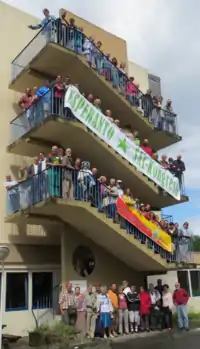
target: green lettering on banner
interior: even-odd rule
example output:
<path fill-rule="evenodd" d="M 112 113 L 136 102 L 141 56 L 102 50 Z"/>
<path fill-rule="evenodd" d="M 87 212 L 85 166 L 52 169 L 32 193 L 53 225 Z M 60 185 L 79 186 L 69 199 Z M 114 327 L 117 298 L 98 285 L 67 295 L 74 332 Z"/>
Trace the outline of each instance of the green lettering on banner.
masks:
<path fill-rule="evenodd" d="M 83 108 L 85 104 L 85 99 L 82 97 L 80 98 L 80 95 L 77 95 L 80 99 L 79 100 L 75 108 L 75 112 L 78 111 L 78 110 Z"/>
<path fill-rule="evenodd" d="M 80 115 L 83 119 L 85 116 L 85 114 L 89 114 L 88 113 L 89 104 L 86 104 L 83 109 Z"/>
<path fill-rule="evenodd" d="M 173 179 L 170 179 L 169 184 L 169 191 L 172 192 L 173 186 Z"/>
<path fill-rule="evenodd" d="M 102 129 L 104 124 L 104 120 L 102 116 L 100 114 L 99 118 L 99 122 L 97 128 L 97 130 L 100 134 L 102 131 Z"/>
<path fill-rule="evenodd" d="M 161 180 L 162 185 L 165 186 L 165 183 L 166 175 L 164 171 L 162 171 Z"/>
<path fill-rule="evenodd" d="M 72 108 L 76 108 L 75 107 L 77 101 L 80 97 L 80 95 L 76 94 L 75 93 L 72 105 Z"/>
<path fill-rule="evenodd" d="M 157 178 L 158 169 L 157 166 L 153 166 L 153 177 L 156 178 Z M 154 165 L 154 164 L 153 163 L 153 165 Z"/>
<path fill-rule="evenodd" d="M 137 167 L 141 167 L 142 155 L 143 155 L 141 151 L 139 151 L 136 161 L 136 164 L 139 166 Z"/>
<path fill-rule="evenodd" d="M 148 160 L 148 156 L 145 155 L 147 154 L 143 154 L 141 167 L 144 169 L 145 169 L 145 161 Z"/>
<path fill-rule="evenodd" d="M 107 121 L 105 121 L 104 125 L 103 134 L 104 136 L 109 125 L 109 122 Z"/>
<path fill-rule="evenodd" d="M 133 154 L 133 161 L 135 165 L 136 163 L 139 152 L 139 148 L 135 148 L 134 150 L 135 150 Z"/>
<path fill-rule="evenodd" d="M 68 100 L 69 103 L 72 107 L 73 98 L 75 93 L 76 92 L 71 89 L 70 90 L 70 94 Z"/>
<path fill-rule="evenodd" d="M 97 112 L 94 117 L 93 121 L 92 122 L 92 126 L 95 130 L 97 127 L 98 120 L 99 116 L 99 113 Z"/>
<path fill-rule="evenodd" d="M 148 167 L 147 172 L 150 177 L 152 176 L 153 162 L 150 158 L 150 161 Z"/>
<path fill-rule="evenodd" d="M 161 169 L 158 168 L 157 179 L 160 184 L 162 180 L 162 173 Z"/>
<path fill-rule="evenodd" d="M 90 125 L 92 121 L 93 117 L 95 113 L 95 112 L 94 108 L 91 107 L 88 113 L 85 118 L 85 121 Z"/>
<path fill-rule="evenodd" d="M 110 126 L 109 131 L 108 129 L 107 136 L 108 140 L 111 140 L 115 132 L 114 129 L 114 127 Z"/>

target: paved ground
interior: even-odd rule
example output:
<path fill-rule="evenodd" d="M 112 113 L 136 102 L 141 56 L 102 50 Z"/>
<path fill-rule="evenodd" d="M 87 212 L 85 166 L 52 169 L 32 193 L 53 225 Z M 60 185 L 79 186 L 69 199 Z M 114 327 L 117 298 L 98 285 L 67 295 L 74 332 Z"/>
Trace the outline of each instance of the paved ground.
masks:
<path fill-rule="evenodd" d="M 200 349 L 200 327 L 199 327 L 188 332 L 182 332 L 175 330 L 169 333 L 166 331 L 162 332 L 158 332 L 144 333 L 119 337 L 112 340 L 96 339 L 95 341 L 87 343 L 87 342 L 82 345 L 77 344 L 70 345 L 70 349 L 76 348 L 77 349 L 129 349 L 192 349 Z M 29 349 L 28 342 L 28 338 L 18 342 L 17 344 L 11 345 L 10 349 Z M 69 348 L 68 345 L 63 345 L 57 344 L 55 345 L 38 347 L 38 349 L 65 349 Z"/>
<path fill-rule="evenodd" d="M 114 341 L 113 345 L 113 349 L 130 349 L 134 348 L 141 349 L 194 349 L 200 349 L 200 328 L 199 328 L 189 331 L 191 332 L 184 332 L 174 331 L 170 333 L 166 332 L 157 334 L 151 333 L 146 336 L 139 335 L 137 338 L 120 338 Z"/>

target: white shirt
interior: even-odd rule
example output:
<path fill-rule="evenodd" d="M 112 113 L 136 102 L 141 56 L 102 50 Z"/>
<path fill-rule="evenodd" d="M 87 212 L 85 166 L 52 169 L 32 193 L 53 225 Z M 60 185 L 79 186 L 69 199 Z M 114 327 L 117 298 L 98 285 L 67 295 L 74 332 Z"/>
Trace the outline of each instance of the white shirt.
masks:
<path fill-rule="evenodd" d="M 78 178 L 77 179 L 81 181 L 84 181 L 84 178 L 90 175 L 92 176 L 92 174 L 91 170 L 87 169 L 82 169 L 84 170 L 80 170 L 78 174 Z"/>
<path fill-rule="evenodd" d="M 159 292 L 156 290 L 151 291 L 149 293 L 151 298 L 151 302 L 152 304 L 156 304 L 157 301 L 160 300 L 161 297 Z"/>
<path fill-rule="evenodd" d="M 36 164 L 34 164 L 34 174 L 37 175 L 38 173 L 38 165 Z"/>
<path fill-rule="evenodd" d="M 123 197 L 124 193 L 124 191 L 120 188 L 119 187 L 118 192 L 119 197 Z"/>
<path fill-rule="evenodd" d="M 131 291 L 130 287 L 126 287 L 123 291 L 123 292 L 126 296 L 128 293 L 131 293 Z"/>
<path fill-rule="evenodd" d="M 14 181 L 5 181 L 4 184 L 5 188 L 12 187 L 16 186 L 18 183 L 19 182 L 12 180 Z M 14 189 L 9 189 L 8 192 L 9 195 L 14 194 L 17 192 L 17 188 L 12 188 Z"/>
<path fill-rule="evenodd" d="M 40 160 L 41 166 L 41 170 L 44 171 L 46 170 L 46 157 L 44 160 Z"/>

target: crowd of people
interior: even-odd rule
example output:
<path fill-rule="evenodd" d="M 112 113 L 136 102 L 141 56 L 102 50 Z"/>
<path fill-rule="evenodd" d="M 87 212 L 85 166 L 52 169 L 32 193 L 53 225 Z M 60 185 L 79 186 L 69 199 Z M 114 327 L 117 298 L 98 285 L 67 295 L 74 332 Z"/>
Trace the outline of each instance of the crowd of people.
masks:
<path fill-rule="evenodd" d="M 31 165 L 20 169 L 17 180 L 13 180 L 9 174 L 6 178 L 5 185 L 8 192 L 10 208 L 12 212 L 22 209 L 51 197 L 56 197 L 66 199 L 85 201 L 91 202 L 91 205 L 98 208 L 98 211 L 104 213 L 116 223 L 121 223 L 122 227 L 133 233 L 132 228 L 130 224 L 122 222 L 117 212 L 116 205 L 119 196 L 129 207 L 137 209 L 140 214 L 167 233 L 171 236 L 174 243 L 180 245 L 180 241 L 183 246 L 179 255 L 179 259 L 185 261 L 188 253 L 188 243 L 192 235 L 187 222 L 184 223 L 183 228 L 179 228 L 178 223 L 173 223 L 163 219 L 160 219 L 159 215 L 155 214 L 150 204 L 141 202 L 140 198 L 135 198 L 133 194 L 129 188 L 124 188 L 122 180 L 113 178 L 107 179 L 104 175 L 100 175 L 99 171 L 96 167 L 92 167 L 89 161 L 83 161 L 79 158 L 73 160 L 71 148 L 63 149 L 53 145 L 51 153 L 47 154 L 42 153 L 35 157 Z M 143 237 L 142 243 L 147 243 L 145 237 Z"/>
<path fill-rule="evenodd" d="M 175 285 L 175 289 L 173 293 L 170 290 L 168 284 L 162 285 L 162 280 L 158 279 L 156 287 L 150 283 L 147 290 L 142 286 L 138 289 L 134 286 L 130 286 L 126 280 L 118 288 L 116 284 L 112 284 L 108 290 L 106 286 L 96 285 L 97 286 L 89 285 L 86 292 L 80 292 L 80 287 L 73 288 L 71 283 L 67 283 L 62 289 L 59 302 L 63 321 L 68 324 L 76 327 L 78 331 L 90 338 L 97 336 L 106 338 L 121 335 L 125 335 L 131 333 L 137 333 L 140 331 L 151 331 L 167 329 L 171 331 L 173 327 L 172 309 L 176 307 L 178 318 L 178 326 L 180 330 L 189 330 L 189 323 L 187 311 L 187 305 L 189 298 L 187 291 L 181 287 L 179 281 Z"/>
<path fill-rule="evenodd" d="M 34 30 L 38 29 L 42 29 L 42 33 L 46 36 L 48 41 L 55 41 L 80 55 L 84 55 L 90 67 L 96 69 L 99 74 L 105 77 L 106 80 L 112 83 L 113 88 L 118 89 L 120 94 L 121 94 L 129 101 L 132 106 L 136 107 L 138 111 L 152 123 L 156 129 L 161 129 L 172 133 L 176 133 L 176 115 L 173 111 L 172 102 L 169 98 L 165 104 L 163 104 L 163 96 L 153 96 L 149 88 L 144 95 L 139 89 L 139 84 L 135 81 L 134 77 L 128 77 L 126 73 L 126 66 L 124 62 L 119 63 L 116 57 L 111 57 L 110 53 L 103 54 L 102 49 L 102 45 L 101 41 L 97 41 L 91 36 L 88 38 L 84 35 L 83 28 L 77 26 L 73 18 L 69 19 L 69 22 L 66 21 L 66 11 L 61 11 L 59 19 L 52 15 L 51 15 L 48 9 L 43 10 L 44 17 L 40 24 L 34 26 L 30 24 L 29 28 Z"/>
<path fill-rule="evenodd" d="M 57 76 L 56 80 L 51 82 L 47 80 L 44 85 L 39 88 L 35 87 L 33 89 L 27 88 L 25 92 L 19 100 L 19 105 L 26 114 L 29 126 L 32 127 L 42 121 L 48 114 L 51 109 L 52 114 L 61 115 L 66 118 L 75 119 L 69 108 L 64 108 L 64 96 L 67 90 L 71 85 L 71 81 L 69 77 L 62 80 L 61 76 Z M 162 155 L 160 160 L 159 158 L 155 148 L 154 150 L 149 143 L 148 138 L 141 141 L 138 130 L 132 130 L 130 125 L 121 126 L 120 120 L 115 118 L 110 109 L 107 109 L 104 113 L 106 117 L 124 132 L 124 134 L 139 146 L 151 157 L 163 167 L 178 178 L 181 190 L 183 187 L 183 174 L 185 170 L 185 165 L 180 155 L 178 155 L 176 160 L 170 157 L 168 160 L 166 155 Z M 89 95 L 85 96 L 97 109 L 101 110 L 101 102 L 100 98 L 95 98 L 91 92 Z M 78 88 L 78 84 L 74 85 Z"/>

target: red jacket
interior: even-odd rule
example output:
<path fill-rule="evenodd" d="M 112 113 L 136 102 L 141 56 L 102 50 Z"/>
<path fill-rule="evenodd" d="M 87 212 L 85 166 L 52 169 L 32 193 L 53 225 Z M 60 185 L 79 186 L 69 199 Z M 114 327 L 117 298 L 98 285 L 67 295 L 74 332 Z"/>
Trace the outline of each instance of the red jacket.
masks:
<path fill-rule="evenodd" d="M 189 296 L 185 289 L 180 288 L 180 289 L 174 291 L 173 296 L 173 301 L 175 305 L 186 305 L 189 299 Z"/>
<path fill-rule="evenodd" d="M 153 154 L 153 151 L 151 147 L 149 146 L 141 146 L 141 147 L 145 153 L 147 153 L 151 158 Z"/>
<path fill-rule="evenodd" d="M 141 315 L 148 314 L 150 313 L 151 305 L 151 298 L 148 292 L 141 292 L 139 293 L 140 303 L 140 313 Z"/>

